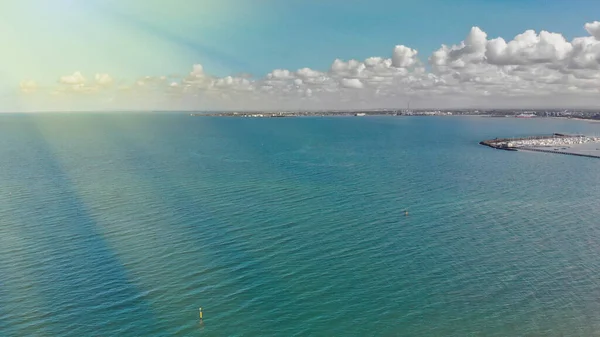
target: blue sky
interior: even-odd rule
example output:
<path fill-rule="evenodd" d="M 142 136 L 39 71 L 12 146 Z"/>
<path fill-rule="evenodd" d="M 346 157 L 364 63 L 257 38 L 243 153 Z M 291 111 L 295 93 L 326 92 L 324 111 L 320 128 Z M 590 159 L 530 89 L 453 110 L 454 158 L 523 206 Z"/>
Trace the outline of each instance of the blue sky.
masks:
<path fill-rule="evenodd" d="M 600 2 L 576 0 L 478 0 L 410 0 L 406 1 L 382 0 L 356 1 L 328 0 L 258 0 L 254 1 L 230 0 L 187 1 L 94 0 L 88 1 L 64 0 L 19 0 L 23 5 L 1 5 L 5 18 L 16 31 L 16 37 L 5 50 L 19 50 L 21 54 L 40 52 L 54 58 L 40 72 L 54 73 L 54 78 L 76 70 L 103 71 L 117 70 L 138 76 L 163 73 L 168 66 L 170 71 L 188 72 L 191 64 L 202 63 L 217 76 L 245 72 L 261 76 L 276 68 L 294 69 L 304 67 L 326 69 L 335 58 L 350 59 L 389 54 L 393 45 L 402 44 L 417 49 L 424 58 L 443 44 L 459 43 L 473 26 L 479 26 L 492 37 L 501 36 L 508 39 L 527 29 L 558 31 L 569 37 L 583 34 L 583 23 L 593 21 L 600 12 Z M 112 48 L 121 44 L 137 51 L 120 54 L 118 61 L 107 55 L 103 61 L 98 57 L 115 52 Z M 40 60 L 30 56 L 19 60 L 25 67 L 39 68 Z M 95 56 L 86 55 L 86 50 L 96 52 Z"/>
<path fill-rule="evenodd" d="M 528 29 L 558 31 L 569 37 L 584 34 L 582 22 L 594 21 L 600 11 L 600 2 L 587 1 L 541 0 L 502 1 L 498 0 L 421 0 L 413 1 L 373 0 L 369 1 L 313 0 L 303 1 L 258 1 L 257 11 L 266 16 L 256 24 L 260 30 L 261 36 L 253 36 L 251 40 L 256 49 L 247 57 L 255 61 L 253 65 L 257 73 L 262 73 L 273 67 L 294 68 L 306 66 L 322 69 L 328 67 L 334 58 L 352 59 L 362 59 L 372 56 L 388 55 L 392 46 L 402 44 L 418 50 L 422 56 L 428 56 L 442 44 L 460 43 L 472 26 L 479 26 L 492 37 L 501 36 L 509 39 Z"/>
<path fill-rule="evenodd" d="M 54 83 L 61 77 L 79 71 L 90 76 L 96 73 L 108 73 L 118 81 L 149 75 L 188 74 L 193 64 L 200 63 L 214 76 L 248 73 L 260 78 L 277 68 L 294 70 L 305 67 L 326 71 L 335 58 L 361 60 L 373 56 L 390 57 L 393 46 L 401 44 L 419 50 L 419 58 L 424 61 L 443 44 L 451 45 L 461 43 L 473 25 L 482 28 L 490 39 L 500 36 L 508 41 L 527 29 L 544 30 L 561 33 L 569 40 L 576 36 L 585 36 L 584 24 L 600 18 L 600 2 L 580 0 L 453 0 L 371 0 L 367 1 L 317 0 L 171 0 L 11 0 L 0 3 L 0 30 L 5 36 L 3 42 L 5 53 L 0 75 L 0 91 L 6 91 L 26 79 L 34 79 L 39 85 Z"/>

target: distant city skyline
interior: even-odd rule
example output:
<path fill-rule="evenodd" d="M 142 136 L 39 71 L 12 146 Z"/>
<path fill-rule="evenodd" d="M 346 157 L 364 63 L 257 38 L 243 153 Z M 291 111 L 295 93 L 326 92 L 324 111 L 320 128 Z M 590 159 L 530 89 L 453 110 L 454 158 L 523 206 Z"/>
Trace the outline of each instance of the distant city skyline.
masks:
<path fill-rule="evenodd" d="M 0 3 L 0 25 L 5 53 L 0 71 L 0 111 L 211 110 L 299 110 L 363 108 L 405 108 L 410 100 L 410 108 L 590 108 L 600 104 L 600 24 L 593 15 L 600 12 L 600 3 L 591 1 L 490 1 L 461 0 L 397 1 L 373 0 L 368 2 L 277 0 L 251 2 L 227 0 L 186 1 L 46 0 L 24 0 Z"/>

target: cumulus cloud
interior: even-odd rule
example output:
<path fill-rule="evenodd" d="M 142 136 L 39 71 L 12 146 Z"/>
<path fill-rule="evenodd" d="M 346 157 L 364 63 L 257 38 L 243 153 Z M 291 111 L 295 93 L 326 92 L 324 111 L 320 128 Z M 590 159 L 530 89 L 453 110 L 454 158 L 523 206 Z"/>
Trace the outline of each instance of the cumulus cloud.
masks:
<path fill-rule="evenodd" d="M 435 107 L 481 107 L 530 106 L 600 104 L 600 21 L 583 25 L 585 35 L 569 40 L 557 32 L 527 30 L 513 38 L 491 37 L 481 28 L 473 26 L 463 39 L 443 45 L 423 61 L 416 50 L 404 45 L 393 46 L 388 55 L 371 57 L 361 60 L 339 58 L 332 61 L 328 69 L 320 70 L 306 67 L 298 69 L 275 69 L 259 79 L 244 73 L 238 75 L 221 77 L 213 76 L 200 64 L 193 65 L 189 73 L 183 77 L 171 76 L 149 76 L 130 80 L 129 84 L 113 86 L 114 80 L 109 74 L 96 74 L 93 83 L 89 84 L 80 72 L 58 78 L 59 88 L 53 91 L 60 93 L 68 92 L 77 94 L 112 95 L 111 104 L 124 108 L 141 106 L 153 109 L 315 109 L 371 107 L 403 107 L 411 99 L 412 106 Z M 33 81 L 22 81 L 20 87 L 22 92 L 35 92 L 38 85 Z"/>
<path fill-rule="evenodd" d="M 112 84 L 113 82 L 113 80 L 111 76 L 107 74 L 96 74 L 95 77 L 96 83 L 101 86 L 107 86 Z"/>
<path fill-rule="evenodd" d="M 341 83 L 343 87 L 348 88 L 360 89 L 364 87 L 364 85 L 359 79 L 353 78 L 355 79 L 349 79 L 345 78 L 341 80 Z"/>
<path fill-rule="evenodd" d="M 440 69 L 445 69 L 442 67 L 457 68 L 464 68 L 472 64 L 476 64 L 481 63 L 484 59 L 487 42 L 487 34 L 477 27 L 473 27 L 464 41 L 457 45 L 450 47 L 443 45 L 439 50 L 435 51 L 429 59 L 431 64 L 438 67 Z"/>
<path fill-rule="evenodd" d="M 60 77 L 59 82 L 59 83 L 67 85 L 81 85 L 85 84 L 86 80 L 84 76 L 79 72 L 78 71 L 74 73 L 75 74 Z"/>
<path fill-rule="evenodd" d="M 293 75 L 291 71 L 283 69 L 276 69 L 267 75 L 267 78 L 277 80 L 293 79 Z"/>
<path fill-rule="evenodd" d="M 418 52 L 414 49 L 412 49 L 402 45 L 399 45 L 394 48 L 392 60 L 392 66 L 400 68 L 407 68 L 412 66 L 416 64 L 418 60 L 416 59 Z"/>
<path fill-rule="evenodd" d="M 486 59 L 490 64 L 503 65 L 513 65 L 561 62 L 571 55 L 573 47 L 562 35 L 545 31 L 541 31 L 538 35 L 534 30 L 529 30 L 517 36 L 507 44 L 503 38 L 494 39 L 487 42 L 486 53 Z"/>
<path fill-rule="evenodd" d="M 35 81 L 31 80 L 23 80 L 25 81 L 21 81 L 19 86 L 22 93 L 32 93 L 36 91 L 37 89 L 37 84 Z"/>
<path fill-rule="evenodd" d="M 588 33 L 594 37 L 598 40 L 600 40 L 600 23 L 599 21 L 595 21 L 591 23 L 586 23 L 585 26 L 584 26 Z"/>

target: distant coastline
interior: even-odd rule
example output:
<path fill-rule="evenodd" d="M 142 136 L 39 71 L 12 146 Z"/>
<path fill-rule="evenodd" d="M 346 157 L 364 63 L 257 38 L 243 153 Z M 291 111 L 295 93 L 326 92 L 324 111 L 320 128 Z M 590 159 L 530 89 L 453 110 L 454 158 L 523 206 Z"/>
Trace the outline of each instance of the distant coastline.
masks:
<path fill-rule="evenodd" d="M 345 116 L 363 117 L 372 116 L 471 116 L 497 118 L 524 118 L 528 119 L 547 118 L 571 119 L 596 122 L 600 122 L 600 111 L 592 111 L 546 110 L 542 111 L 520 110 L 454 110 L 450 109 L 446 110 L 404 110 L 382 109 L 380 110 L 360 110 L 350 111 L 346 110 L 316 111 L 238 111 L 217 112 L 190 113 L 191 116 L 204 117 L 225 117 L 248 118 L 280 118 L 303 117 L 322 117 Z"/>

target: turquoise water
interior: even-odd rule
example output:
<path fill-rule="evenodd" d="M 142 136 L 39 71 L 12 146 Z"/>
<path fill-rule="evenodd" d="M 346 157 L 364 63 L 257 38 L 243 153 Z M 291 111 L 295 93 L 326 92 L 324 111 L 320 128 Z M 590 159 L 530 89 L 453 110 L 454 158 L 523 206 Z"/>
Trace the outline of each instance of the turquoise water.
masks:
<path fill-rule="evenodd" d="M 497 151 L 476 144 L 483 139 L 555 132 L 600 134 L 600 124 L 573 121 L 454 117 L 407 117 L 260 119 L 199 118 L 184 114 L 0 115 L 0 336 L 370 336 L 592 336 L 600 330 L 600 160 L 550 154 Z M 198 306 L 204 309 L 204 323 L 198 321 Z"/>

